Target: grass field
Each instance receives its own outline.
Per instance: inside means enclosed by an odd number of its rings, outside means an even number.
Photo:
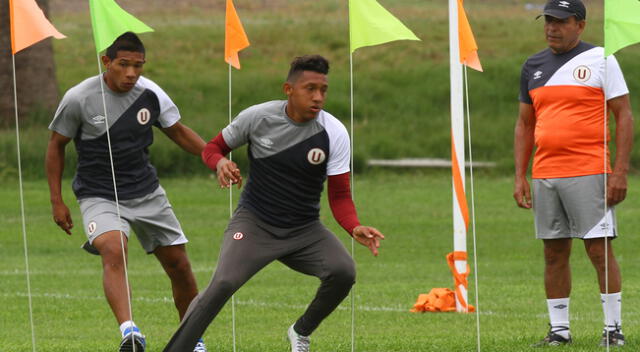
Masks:
[[[476,351],[475,314],[413,314],[408,312],[418,295],[434,287],[452,287],[452,281],[444,257],[452,248],[450,176],[444,172],[407,172],[375,171],[356,177],[355,196],[362,222],[379,227],[387,236],[380,257],[372,258],[363,247],[356,247],[355,257],[358,264],[358,282],[355,287],[356,311],[356,350],[373,352]],[[84,253],[78,248],[84,240],[77,208],[65,181],[66,199],[73,212],[76,228],[71,238],[58,230],[51,220],[45,181],[29,181],[25,185],[27,227],[37,351],[112,352],[119,338],[116,324],[103,298],[98,258]],[[481,176],[476,179],[476,196],[480,302],[481,344],[483,351],[530,351],[529,344],[545,335],[547,322],[542,279],[541,243],[533,239],[532,214],[517,208],[511,198],[511,177]],[[256,276],[236,294],[238,351],[286,351],[285,332],[311,299],[317,285],[317,280],[294,272],[275,262]],[[17,181],[0,183],[0,210],[2,227],[0,231],[0,352],[31,351]],[[189,253],[200,287],[206,285],[215,266],[222,232],[228,217],[228,195],[217,189],[210,178],[163,179],[163,184],[190,240]],[[130,265],[135,319],[148,337],[151,352],[160,351],[177,326],[177,317],[171,301],[169,283],[155,259],[144,254],[136,242],[132,242]],[[618,210],[620,239],[614,241],[624,278],[624,329],[629,341],[628,351],[639,350],[640,322],[640,262],[638,258],[640,177],[631,177],[629,198]],[[580,243],[576,243],[573,259],[572,329],[575,341],[571,351],[597,351],[602,315],[594,273]],[[313,352],[350,351],[350,304],[347,300],[313,335]],[[231,311],[228,305],[210,327],[205,336],[210,351],[231,351]],[[321,218],[349,246],[346,235],[334,222],[324,201]],[[472,302],[475,290],[470,286]]]

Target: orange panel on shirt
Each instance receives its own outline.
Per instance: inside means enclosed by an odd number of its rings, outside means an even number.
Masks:
[[[604,173],[604,132],[603,127],[604,105],[604,95],[601,88],[575,85],[556,85],[554,86],[543,86],[529,91],[533,104],[536,116],[535,137],[536,150],[533,163],[532,178],[555,178],[580,176]],[[607,173],[611,173],[609,162],[609,152],[607,149]],[[607,134],[607,142],[610,140]]]

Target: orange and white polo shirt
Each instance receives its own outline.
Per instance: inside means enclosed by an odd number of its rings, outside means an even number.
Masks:
[[[520,102],[533,105],[536,120],[535,127],[535,151],[532,174],[532,178],[553,178],[572,177],[599,174],[604,172],[604,98],[608,100],[627,94],[628,90],[618,62],[613,55],[608,57],[605,64],[604,49],[581,41],[574,49],[562,54],[555,54],[548,48],[530,57],[523,66],[521,75]],[[610,166],[608,162],[606,172],[610,174]],[[609,160],[609,151],[607,147],[607,160]]]

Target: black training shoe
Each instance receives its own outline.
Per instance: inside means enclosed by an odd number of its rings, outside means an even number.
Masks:
[[[556,333],[562,331],[569,331],[569,327],[558,326],[556,327],[550,327],[549,331],[546,337],[540,341],[530,346],[532,347],[536,347],[559,346],[566,345],[572,343],[570,333],[568,339]]]
[[[616,326],[614,330],[607,331],[607,330],[603,331],[602,339],[600,345],[602,347],[620,347],[625,345],[625,340],[624,336],[621,332],[620,326]]]

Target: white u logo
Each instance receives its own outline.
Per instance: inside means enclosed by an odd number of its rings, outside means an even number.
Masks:
[[[314,165],[318,165],[320,164],[325,160],[326,156],[325,152],[322,149],[318,148],[313,148],[308,152],[307,156],[308,162]]]

